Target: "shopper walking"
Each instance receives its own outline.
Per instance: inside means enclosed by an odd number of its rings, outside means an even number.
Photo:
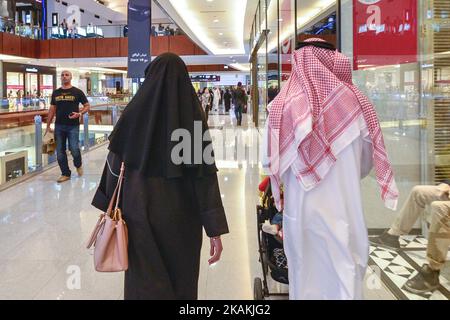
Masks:
[[[352,82],[352,70],[350,60],[323,40],[312,38],[300,44],[300,49],[293,53],[293,71],[287,83],[271,104],[264,139],[264,154],[263,165],[268,171],[277,208],[283,212],[284,247],[288,263],[289,277],[289,294],[291,299],[305,300],[312,299],[338,300],[363,298],[363,285],[369,254],[369,246],[362,204],[361,180],[374,168],[382,199],[388,208],[395,210],[398,199],[398,190],[384,144],[382,132],[373,105]],[[283,188],[283,204],[281,200],[281,184]]]
[[[210,240],[210,254],[209,265],[219,261],[222,250],[221,235],[228,233],[228,228],[218,183],[216,164],[204,160],[194,161],[194,150],[206,151],[210,149],[211,142],[195,144],[194,128],[200,124],[203,134],[207,134],[208,126],[202,109],[193,87],[185,64],[177,55],[166,53],[156,58],[150,65],[146,72],[146,78],[136,95],[125,109],[110,138],[109,154],[99,187],[92,204],[102,210],[106,210],[115,188],[122,161],[125,165],[125,175],[121,208],[128,227],[129,240],[128,251],[129,267],[125,274],[125,299],[197,299],[202,239],[202,226]],[[190,146],[193,154],[184,154],[182,163],[174,161],[172,154],[173,148],[179,144],[173,140],[172,134],[176,131],[188,132],[191,138],[182,141]]]
[[[66,151],[66,145],[68,140],[69,146],[77,172],[79,176],[83,175],[81,151],[79,145],[79,133],[80,119],[82,115],[90,110],[90,105],[83,91],[71,85],[72,77],[71,71],[62,71],[61,76],[62,87],[53,92],[47,122],[46,134],[51,130],[50,126],[56,113],[55,128],[54,132],[57,146],[57,159],[62,175],[56,182],[61,183],[71,179],[71,170],[69,169]],[[79,108],[79,104],[83,105],[82,111]]]
[[[225,112],[229,112],[231,107],[231,102],[232,96],[229,89],[227,88],[224,94],[225,111]]]
[[[240,126],[242,125],[242,114],[247,102],[247,95],[245,91],[242,86],[242,82],[238,82],[237,87],[234,92],[235,94],[235,112],[237,121],[237,125]]]
[[[211,108],[212,101],[212,97],[210,93],[208,88],[205,87],[202,94],[201,99],[202,107],[205,112],[206,116],[206,119],[208,122],[209,112]]]

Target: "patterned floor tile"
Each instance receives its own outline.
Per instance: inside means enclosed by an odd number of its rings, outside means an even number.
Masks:
[[[372,254],[380,258],[389,260],[393,260],[395,256],[394,255],[394,254],[388,251],[384,250],[375,250]]]
[[[408,278],[411,274],[412,270],[414,270],[414,269],[403,267],[405,266],[390,266],[385,269],[387,270],[389,270],[393,273],[400,276],[405,276]]]
[[[371,246],[370,251],[370,264],[374,267],[380,269],[380,274],[385,286],[391,291],[393,295],[399,299],[420,300],[448,300],[450,297],[450,281],[441,276],[440,281],[442,287],[437,290],[419,295],[408,292],[402,289],[405,283],[416,275],[421,266],[427,262],[426,257],[426,246],[427,242],[425,238],[415,235],[410,236],[401,236],[400,242],[403,248],[398,252],[375,246]]]

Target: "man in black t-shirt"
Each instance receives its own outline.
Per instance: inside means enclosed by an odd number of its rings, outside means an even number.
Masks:
[[[80,119],[84,113],[88,112],[90,108],[89,103],[85,95],[80,89],[73,87],[71,83],[72,75],[68,70],[61,73],[61,80],[62,86],[53,92],[47,122],[47,128],[45,133],[51,131],[50,126],[56,113],[55,130],[55,138],[57,146],[57,158],[62,174],[56,182],[61,183],[70,180],[71,172],[68,165],[68,161],[66,151],[66,143],[69,142],[69,149],[73,157],[74,164],[80,177],[83,173],[81,153],[79,145],[79,133]],[[80,112],[79,106],[80,103],[84,106]]]
[[[234,91],[235,107],[235,112],[237,121],[237,125],[240,126],[242,125],[242,114],[247,103],[247,95],[245,91],[242,86],[241,82],[237,83],[237,87]]]

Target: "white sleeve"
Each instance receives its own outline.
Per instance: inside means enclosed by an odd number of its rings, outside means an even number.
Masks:
[[[270,175],[269,167],[270,163],[268,152],[268,139],[269,129],[268,127],[269,121],[267,118],[266,122],[265,127],[262,133],[262,141],[260,153],[260,157],[263,169],[264,174],[269,175]]]
[[[372,141],[371,141],[369,136],[367,136],[363,138],[362,152],[361,159],[361,179],[365,178],[371,171],[373,167],[373,150]]]

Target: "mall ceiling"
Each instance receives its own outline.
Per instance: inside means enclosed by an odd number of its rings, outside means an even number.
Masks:
[[[127,8],[128,0],[104,0],[104,5],[113,10],[121,13],[125,15],[127,15]],[[164,23],[169,21],[171,19],[160,9],[161,8],[152,1],[152,18],[153,22],[158,23]]]
[[[211,55],[223,57],[223,63],[234,63],[235,57],[248,56],[250,49],[248,45],[252,24],[259,0],[153,0],[158,5],[152,7],[153,20],[159,15],[168,15],[190,38]],[[298,27],[303,28],[320,15],[330,11],[335,4],[335,0],[303,0],[298,3],[299,7],[297,21]],[[280,20],[292,24],[292,26],[285,25],[284,31],[280,36],[283,40],[290,36],[294,21],[290,18],[293,9],[292,0],[281,0],[279,5],[281,13]],[[107,0],[107,5],[112,9],[126,13],[128,0]],[[276,1],[269,1],[269,20],[278,21],[270,18],[272,12],[276,12]],[[269,45],[269,51],[276,47],[276,36]],[[269,29],[273,28],[269,24]]]
[[[250,33],[252,20],[257,8],[258,0],[156,0],[152,7],[152,19],[155,20],[162,16],[168,16],[198,44],[207,52],[214,55],[242,55],[248,53],[246,46]],[[105,0],[105,5],[116,11],[126,14],[128,0]]]

